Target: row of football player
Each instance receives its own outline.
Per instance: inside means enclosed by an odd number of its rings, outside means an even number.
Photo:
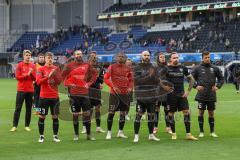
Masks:
[[[91,134],[91,117],[93,105],[95,107],[98,131],[103,131],[100,127],[100,119],[101,91],[103,79],[106,84],[110,87],[109,110],[107,121],[107,127],[108,129],[106,139],[111,139],[112,135],[111,130],[114,116],[116,111],[120,111],[119,125],[119,129],[117,137],[123,138],[127,138],[123,132],[125,121],[125,117],[129,109],[130,103],[129,93],[133,92],[133,87],[136,95],[137,104],[136,111],[136,117],[134,123],[134,142],[139,142],[139,131],[141,118],[146,110],[148,113],[149,140],[160,141],[154,134],[158,126],[153,123],[158,121],[159,107],[156,106],[164,105],[166,123],[169,133],[171,133],[173,140],[177,139],[175,128],[174,112],[182,111],[184,116],[184,122],[186,130],[186,139],[193,140],[199,140],[190,133],[190,115],[187,97],[194,86],[198,91],[195,100],[198,100],[199,118],[198,116],[200,131],[199,137],[204,137],[203,125],[204,121],[204,111],[208,108],[211,137],[218,137],[214,131],[214,114],[216,98],[216,92],[223,84],[223,77],[219,68],[210,63],[210,52],[202,52],[203,63],[195,67],[191,74],[185,66],[179,63],[179,55],[175,52],[171,54],[167,65],[164,54],[160,53],[157,60],[157,66],[150,63],[150,55],[148,51],[141,52],[141,62],[134,67],[126,63],[128,57],[123,53],[117,54],[115,64],[110,65],[103,78],[102,72],[97,65],[97,56],[95,51],[91,53],[88,63],[83,62],[81,51],[77,50],[74,54],[74,58],[65,65],[62,71],[57,67],[53,65],[53,55],[49,52],[45,54],[45,65],[37,69],[37,75],[35,65],[30,63],[31,51],[24,51],[24,60],[18,64],[16,71],[16,78],[18,81],[18,85],[16,103],[16,108],[14,114],[13,127],[10,131],[16,131],[23,102],[25,99],[26,107],[25,130],[30,131],[29,127],[31,118],[32,95],[34,91],[33,83],[35,80],[35,93],[40,86],[40,93],[37,108],[39,108],[39,118],[38,125],[40,137],[39,142],[44,142],[44,126],[45,118],[50,107],[53,121],[53,141],[59,142],[58,134],[59,122],[58,118],[59,106],[58,86],[64,78],[64,85],[68,87],[71,108],[73,115],[73,123],[75,135],[73,140],[78,140],[79,132],[79,115],[82,110],[83,121],[86,128],[87,136],[87,140],[96,140]],[[188,90],[184,91],[184,77],[187,77],[189,84]],[[159,96],[159,86],[164,93],[169,93],[165,96]]]

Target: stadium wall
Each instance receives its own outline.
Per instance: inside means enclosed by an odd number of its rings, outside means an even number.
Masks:
[[[0,33],[3,33],[3,31],[7,31],[13,33],[17,30],[24,28],[25,30],[32,31],[42,31],[55,32],[60,24],[65,28],[67,28],[71,25],[84,23],[82,19],[85,19],[87,25],[92,26],[107,26],[115,24],[113,20],[107,21],[97,21],[97,14],[103,11],[107,8],[113,5],[114,1],[112,0],[59,0],[54,3],[50,0],[11,0],[8,5],[5,0],[0,0]],[[126,1],[123,1],[123,3],[130,3],[130,0]],[[7,6],[10,6],[8,11]],[[84,11],[86,12],[84,16]]]
[[[18,29],[23,26],[28,28],[25,28],[30,31],[46,31],[53,32],[54,30],[53,19],[55,18],[55,14],[53,8],[54,8],[54,4],[49,0],[40,0],[42,1],[36,0],[20,0],[22,1],[16,0],[12,0],[11,2],[10,17],[10,26],[11,30],[18,30]]]
[[[7,26],[6,25],[7,22],[6,17],[6,4],[2,2],[4,1],[2,0],[0,0],[0,35],[1,35],[5,34]]]
[[[115,20],[111,20],[107,22],[105,21],[97,21],[97,14],[101,12],[108,7],[112,5],[113,5],[113,0],[64,0],[60,0],[57,5],[57,26],[63,25],[63,28],[68,28],[70,25],[81,24],[83,23],[93,27],[96,26],[109,26],[113,24]]]

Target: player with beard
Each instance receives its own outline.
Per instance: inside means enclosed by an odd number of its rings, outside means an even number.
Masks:
[[[33,83],[35,80],[36,74],[36,70],[34,64],[30,62],[31,58],[31,52],[28,50],[24,50],[23,53],[23,61],[17,64],[15,76],[18,82],[17,86],[16,105],[13,120],[13,126],[10,131],[14,133],[17,129],[21,111],[24,100],[25,102],[26,109],[25,120],[25,130],[27,131],[31,131],[31,129],[29,127],[31,120],[31,113],[32,109],[33,97],[34,88]]]
[[[197,90],[198,91],[196,95],[195,100],[198,101],[199,116],[198,117],[200,132],[199,137],[204,137],[204,112],[207,108],[209,117],[208,120],[210,128],[210,137],[219,137],[215,134],[214,130],[215,122],[214,114],[216,98],[216,91],[221,88],[224,82],[224,79],[221,71],[218,67],[211,64],[210,57],[210,53],[206,51],[202,53],[202,63],[198,66],[192,71],[192,74],[196,81],[195,86],[194,86]]]
[[[154,127],[153,133],[156,134],[158,130],[158,124],[159,118],[160,106],[162,105],[164,108],[164,113],[165,113],[164,117],[166,125],[166,132],[170,134],[172,134],[172,133],[168,119],[168,113],[166,101],[167,100],[167,96],[165,95],[160,95],[158,100],[156,104],[155,114],[155,118]],[[167,68],[166,60],[165,59],[165,55],[162,53],[160,53],[157,58],[157,71],[158,77],[162,80],[166,80]]]
[[[73,57],[68,59],[66,66],[65,64],[62,73],[62,75],[64,82],[72,71],[80,66],[83,62],[83,54],[81,50],[75,50],[74,53]],[[73,116],[73,125],[75,134],[74,136],[74,140],[78,140],[79,138],[79,118],[78,118],[81,112],[81,110],[78,112],[74,111],[73,113],[72,111]],[[83,126],[82,133],[86,134],[86,128],[83,123]],[[68,87],[68,90],[70,96],[70,87]],[[71,100],[70,101],[70,106],[71,104],[72,105]],[[71,110],[72,110],[72,106],[71,106]]]
[[[58,86],[61,82],[62,78],[60,73],[61,73],[60,69],[57,66],[53,65],[53,53],[49,52],[48,51],[45,55],[45,65],[37,70],[37,74],[36,79],[37,85],[41,85],[40,92],[39,109],[40,111],[38,123],[39,132],[40,136],[38,142],[43,144],[44,140],[44,128],[46,115],[48,115],[48,111],[50,107],[50,109],[53,123],[52,122],[53,134],[53,141],[57,143],[61,141],[58,137],[59,123],[58,117],[59,111],[59,103]]]
[[[38,115],[39,113],[39,102],[40,90],[40,86],[36,84],[36,81],[34,84],[34,105],[35,113],[33,114]],[[39,62],[35,63],[36,69],[37,70],[41,67],[45,65],[45,60],[44,55],[45,54],[42,53],[38,54],[38,61]]]
[[[154,136],[153,132],[154,124],[154,119],[156,100],[157,102],[159,80],[157,76],[157,68],[153,66],[153,65],[150,61],[150,53],[147,51],[143,51],[141,54],[141,63],[137,64],[135,68],[134,69],[134,77],[135,93],[137,102],[136,111],[136,116],[134,124],[134,130],[135,134],[133,143],[137,143],[139,140],[139,133],[141,118],[143,114],[147,111],[148,115],[148,124],[149,136],[149,140],[156,141],[157,141],[161,140]]]
[[[78,50],[74,51],[74,57],[69,59],[66,65],[65,64],[62,72],[62,76],[64,80],[70,73],[70,72],[79,67],[79,65],[83,63],[83,54],[81,50]]]
[[[97,76],[97,78],[94,82],[90,87],[89,89],[89,93],[91,105],[92,110],[91,113],[95,107],[95,111],[96,127],[96,132],[101,133],[105,133],[105,131],[100,127],[101,121],[101,115],[100,111],[101,103],[101,90],[103,86],[103,68],[98,65],[97,58],[97,53],[94,51],[93,50],[90,54],[89,59],[89,63],[91,66],[93,70],[94,74],[98,75]]]
[[[109,66],[108,70],[104,76],[104,81],[110,88],[109,107],[109,111],[107,121],[108,130],[106,138],[108,140],[112,138],[112,129],[113,119],[116,111],[120,111],[119,126],[119,130],[117,136],[117,137],[122,138],[128,138],[128,137],[124,135],[123,130],[125,122],[125,117],[128,107],[130,99],[129,94],[131,92],[133,85],[133,77],[131,68],[126,65],[125,63],[127,59],[126,55],[125,54],[120,52],[116,56],[116,63]]]
[[[177,138],[176,132],[175,129],[175,123],[174,116],[175,112],[179,111],[183,111],[182,112],[184,116],[184,121],[186,132],[186,139],[191,140],[199,140],[193,136],[190,131],[191,127],[190,126],[190,117],[189,106],[187,98],[193,86],[194,82],[194,80],[191,74],[189,74],[188,69],[183,65],[179,64],[179,57],[177,53],[173,51],[170,56],[170,60],[166,76],[167,81],[171,82],[174,86],[174,91],[171,93],[167,95],[167,105],[169,121],[171,127],[172,133],[172,140],[176,140]],[[189,83],[189,86],[187,90],[188,91],[184,91],[184,79],[186,76]]]
[[[96,80],[97,76],[94,72],[91,67],[88,63],[84,63],[82,58],[83,56],[82,52],[80,50],[76,50],[74,54],[75,57],[74,61],[71,62],[65,66],[63,71],[64,81],[64,85],[68,87],[70,102],[71,110],[73,114],[73,121],[74,133],[75,133],[74,137],[74,141],[80,140],[79,139],[79,116],[82,110],[82,115],[83,123],[86,128],[87,138],[87,140],[95,140],[95,138],[91,136],[91,106],[89,98],[89,88],[92,84]]]

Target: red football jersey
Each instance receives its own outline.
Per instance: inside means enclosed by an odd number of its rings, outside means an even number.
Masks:
[[[110,92],[115,95],[116,91],[114,91],[114,88],[116,88],[121,92],[118,94],[126,94],[130,91],[128,90],[132,90],[133,86],[133,76],[131,68],[124,64],[118,64],[118,63],[110,65],[107,71],[104,76],[104,81],[110,88]]]
[[[17,90],[17,91],[26,92],[34,92],[33,81],[35,81],[36,75],[36,69],[34,64],[32,63],[27,63],[21,62],[17,65],[16,70],[15,76],[18,81]],[[29,76],[28,73],[32,70],[31,74]]]
[[[58,86],[61,82],[61,75],[60,70],[56,65],[55,67],[54,65],[50,67],[46,66],[41,67],[37,70],[37,74],[36,79],[37,84],[41,86],[40,93],[40,98],[57,98],[59,97],[58,92]],[[53,70],[54,72],[50,78],[49,75]]]
[[[89,87],[95,80],[96,82],[97,76],[97,72],[93,70],[93,68],[87,63],[81,63],[83,64],[79,64],[79,66],[71,71],[65,79],[64,81],[64,85],[69,87],[69,91],[71,95],[87,95],[89,91]]]
[[[70,62],[64,65],[64,67],[62,73],[62,77],[64,81],[65,79],[66,78],[67,78],[71,72],[72,71],[77,68],[79,67],[79,65],[83,64],[80,62],[73,61],[71,62]]]

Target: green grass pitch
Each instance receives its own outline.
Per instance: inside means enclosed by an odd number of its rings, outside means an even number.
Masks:
[[[49,159],[66,160],[71,159],[92,160],[96,159],[109,160],[132,160],[156,159],[201,160],[205,159],[230,160],[239,159],[240,154],[239,150],[240,142],[240,94],[236,94],[233,85],[229,84],[224,85],[222,89],[218,93],[218,100],[216,114],[216,132],[220,137],[216,139],[209,137],[209,129],[206,114],[205,117],[205,137],[195,142],[185,140],[185,130],[181,114],[177,114],[176,130],[179,138],[175,141],[172,141],[170,136],[164,132],[165,125],[162,119],[159,124],[160,127],[157,136],[162,140],[159,142],[152,142],[148,141],[148,134],[147,123],[143,120],[140,131],[140,140],[138,144],[133,144],[133,120],[135,107],[131,107],[131,111],[132,121],[127,121],[124,131],[129,138],[124,140],[115,138],[118,127],[118,118],[116,115],[113,127],[113,134],[114,138],[110,141],[105,140],[106,134],[97,134],[95,131],[95,121],[93,121],[92,130],[97,141],[85,141],[85,135],[80,135],[80,139],[77,143],[73,141],[73,129],[71,121],[60,121],[60,125],[59,136],[62,141],[57,144],[52,142],[52,123],[49,115],[45,124],[45,141],[42,145],[37,142],[38,139],[37,116],[33,115],[31,125],[32,131],[28,132],[24,131],[24,117],[25,109],[23,108],[18,129],[16,133],[9,133],[12,124],[13,112],[15,107],[16,85],[16,80],[0,79],[0,160],[45,160]],[[196,137],[198,134],[197,107],[193,99],[196,92],[194,90],[190,95],[189,100],[191,108],[192,124],[192,132]],[[102,128],[106,129],[106,115],[102,117]],[[161,108],[161,113],[163,112]]]

